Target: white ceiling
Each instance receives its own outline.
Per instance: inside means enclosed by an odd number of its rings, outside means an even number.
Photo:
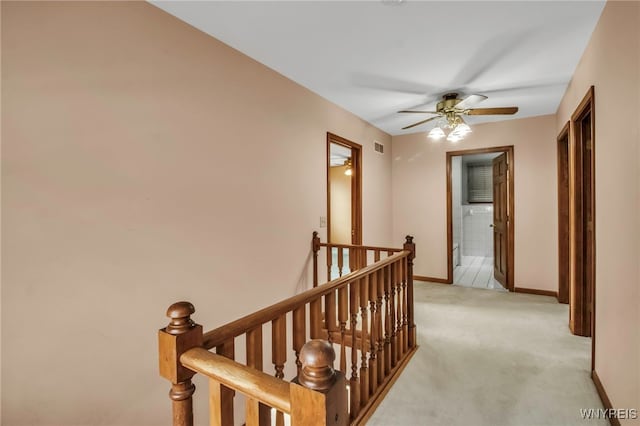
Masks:
[[[331,166],[340,166],[344,165],[346,160],[350,158],[352,154],[351,149],[345,146],[333,143],[331,142],[329,152],[329,161]]]
[[[151,1],[157,6],[242,52],[393,135],[429,130],[431,123],[403,131],[402,127],[428,117],[415,114],[396,114],[397,110],[409,108],[432,109],[442,94],[453,91],[466,95],[476,93],[490,96],[480,107],[517,106],[521,109],[515,116],[469,117],[471,123],[526,117],[554,113],[604,7],[604,1],[541,1],[507,2],[466,1],[430,2],[389,0],[375,1],[257,1]]]

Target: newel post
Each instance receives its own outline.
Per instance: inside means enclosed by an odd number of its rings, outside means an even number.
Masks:
[[[300,373],[293,381],[291,388],[291,416],[292,426],[310,425],[345,426],[349,424],[349,416],[347,408],[347,400],[346,379],[342,372],[334,370],[333,365],[336,357],[334,349],[329,342],[319,339],[315,339],[305,343],[300,352],[300,359],[302,366]]]
[[[312,240],[313,262],[313,286],[314,288],[318,286],[318,253],[320,249],[320,239],[317,231],[314,230]]]
[[[170,319],[169,324],[158,332],[159,346],[159,367],[160,375],[170,381],[172,384],[169,396],[172,401],[173,421],[173,426],[193,426],[192,396],[195,391],[195,385],[190,381],[195,372],[184,367],[180,361],[180,357],[183,353],[192,348],[202,346],[203,342],[203,335],[202,326],[194,323],[190,317],[196,310],[190,302],[177,302],[169,307],[166,314]]]
[[[407,259],[407,288],[408,332],[408,345],[411,349],[416,346],[416,327],[414,319],[414,305],[413,282],[413,261],[415,257],[415,243],[413,243],[413,236],[407,235],[402,249],[411,252]]]

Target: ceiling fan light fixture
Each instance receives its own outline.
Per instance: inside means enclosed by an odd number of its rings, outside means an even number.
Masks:
[[[463,122],[456,127],[454,131],[464,136],[465,135],[472,132],[470,126]]]
[[[351,159],[347,159],[344,164],[346,167],[344,174],[347,176],[352,176],[353,174],[352,161]]]
[[[404,130],[436,120],[436,126],[429,131],[428,138],[436,141],[446,136],[446,140],[454,143],[463,139],[467,134],[471,133],[471,127],[464,121],[463,116],[470,115],[512,115],[518,112],[518,106],[508,107],[476,108],[475,105],[487,99],[485,95],[470,95],[463,99],[458,99],[458,93],[451,92],[443,95],[442,99],[436,106],[435,111],[411,110],[407,110],[397,111],[400,113],[421,113],[436,114],[436,116],[425,119],[418,122],[402,128]]]
[[[436,141],[441,139],[446,136],[444,132],[440,127],[436,126],[435,127],[431,129],[428,135],[428,139],[429,138]]]
[[[455,132],[451,132],[447,137],[446,140],[452,143],[456,143],[463,139],[463,135],[456,134]]]

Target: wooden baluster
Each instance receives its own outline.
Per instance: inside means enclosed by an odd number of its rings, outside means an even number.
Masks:
[[[385,346],[383,320],[383,302],[385,291],[384,270],[377,270],[377,295],[376,318],[376,326],[378,338],[378,342],[377,346],[378,354],[377,360],[378,370],[377,376],[378,378],[378,384],[381,384],[385,376],[385,357],[384,348]]]
[[[260,416],[261,412],[260,410],[263,405],[259,403],[259,401],[251,398],[247,398],[245,404],[245,426],[261,426],[269,423],[262,423],[262,420]],[[270,422],[270,416],[269,419]]]
[[[397,318],[396,329],[397,339],[396,358],[399,363],[403,352],[404,343],[403,326],[403,311],[402,313],[403,305],[402,280],[402,273],[403,259],[400,259],[400,261],[396,262],[396,282],[397,304]]]
[[[246,335],[247,355],[247,366],[254,368],[258,370],[262,371],[262,327],[247,331]],[[252,425],[261,426],[270,424],[270,407],[260,404],[258,400],[247,398],[245,405],[246,415],[246,426]]]
[[[413,284],[413,261],[415,257],[415,244],[412,236],[407,235],[406,240],[402,249],[412,252],[408,257],[407,266],[407,300],[408,342],[408,346],[413,349],[416,345],[416,328],[414,316],[414,307]]]
[[[340,370],[346,374],[346,349],[347,345],[346,338],[346,327],[348,319],[348,289],[346,285],[338,289],[338,319],[340,327],[341,340],[340,355]]]
[[[286,318],[284,314],[272,321],[272,359],[275,369],[275,378],[284,379],[284,366],[286,362]]]
[[[286,316],[282,315],[272,321],[272,362],[275,368],[275,378],[284,379],[284,368],[286,361]],[[278,410],[276,413],[276,426],[284,426],[284,414]]]
[[[332,280],[331,277],[332,263],[333,249],[334,248],[329,245],[328,244],[326,248],[327,258],[327,282]]]
[[[319,425],[347,426],[349,422],[345,373],[334,370],[335,353],[331,344],[321,340],[311,340],[303,346],[300,357],[303,365],[301,372],[293,381],[291,388],[291,426]]]
[[[340,278],[343,274],[343,270],[344,264],[343,266],[344,261],[344,257],[343,248],[338,246],[337,251],[337,257],[338,271]]]
[[[362,268],[366,267],[368,263],[367,254],[367,250],[365,249],[360,249],[360,258],[361,262],[360,264],[360,268]]]
[[[402,315],[403,343],[402,352],[405,353],[408,351],[408,326],[407,303],[407,262],[408,258],[403,258],[402,279],[402,288],[403,298]]]
[[[193,426],[193,411],[192,396],[195,391],[195,387],[191,380],[195,372],[183,367],[179,360],[181,355],[189,349],[202,346],[203,342],[202,326],[195,324],[190,317],[196,310],[190,302],[178,302],[169,307],[166,314],[171,319],[166,328],[159,330],[158,334],[159,350],[159,369],[160,375],[172,383],[169,394],[172,404],[173,426]]]
[[[359,411],[360,403],[360,398],[359,394],[360,388],[358,374],[357,341],[356,337],[357,335],[358,308],[358,282],[354,281],[349,284],[350,298],[350,310],[351,320],[350,324],[351,342],[351,367],[350,390],[350,397],[351,407],[350,411],[352,419],[356,418]]]
[[[299,358],[300,351],[302,347],[306,341],[306,312],[305,305],[303,305],[293,311],[293,348],[295,353],[296,359],[297,372],[299,375],[301,366],[301,362]]]
[[[349,253],[349,271],[352,272],[356,270],[357,270],[357,249],[352,247],[348,249]]]
[[[246,334],[246,361],[248,366],[260,371],[263,371],[262,340],[262,326],[259,326],[250,330]]]
[[[378,275],[377,271],[369,275],[369,299],[370,321],[370,331],[369,338],[370,342],[369,353],[369,394],[374,395],[377,389],[377,374],[378,370],[377,361],[377,346],[378,342],[377,325],[377,307],[376,303],[377,297],[377,279]]]
[[[374,262],[378,262],[380,259],[380,250],[376,249],[374,252]]]
[[[210,421],[211,425],[222,426],[230,426],[234,425],[234,401],[235,391],[225,386],[214,380],[209,379],[210,395]],[[216,346],[216,353],[232,360],[235,360],[235,351],[234,340],[233,338],[226,341],[220,345]]]
[[[332,334],[338,330],[336,315],[336,298],[335,291],[330,291],[332,292],[326,294],[324,298],[325,306],[325,326],[327,329],[327,339],[329,343],[333,344],[333,338]]]
[[[322,315],[321,308],[322,303],[320,298],[310,301],[310,336],[313,340],[321,337],[322,322],[321,313]]]
[[[395,282],[396,274],[396,264],[392,263],[390,266],[390,294],[391,298],[390,303],[391,316],[390,320],[391,338],[391,361],[392,367],[395,367],[397,360],[397,345],[396,316],[397,311],[396,308],[396,280]]]
[[[360,348],[361,354],[360,381],[360,394],[361,406],[364,406],[368,402],[369,390],[368,354],[369,350],[368,331],[368,311],[369,289],[369,276],[367,275],[362,278],[359,283],[359,295],[361,319],[361,344]]]
[[[391,293],[391,267],[389,266],[384,268],[384,288],[385,310],[385,339],[384,348],[385,370],[385,377],[390,374],[392,362],[391,353],[392,331],[391,324],[392,320],[391,315],[392,310],[391,307],[392,302]]]
[[[320,239],[317,231],[314,231],[312,239],[313,263],[313,286],[314,288],[318,286],[318,255],[320,248]]]
[[[350,270],[351,272],[356,271],[359,267],[358,251],[357,248],[349,248],[350,264]]]
[[[259,371],[263,371],[263,351],[262,326],[258,326],[246,332],[246,365]],[[246,408],[247,426],[250,422],[250,418],[253,423],[260,426],[265,426],[270,425],[271,416],[270,415],[270,407],[259,403],[257,400],[247,399]]]

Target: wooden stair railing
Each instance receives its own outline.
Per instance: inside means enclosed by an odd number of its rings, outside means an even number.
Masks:
[[[292,425],[313,424],[364,424],[376,408],[417,348],[413,308],[413,285],[412,274],[415,249],[412,238],[408,236],[402,249],[394,249],[359,246],[343,246],[360,253],[350,266],[361,265],[358,269],[322,285],[317,285],[317,257],[320,247],[337,248],[341,247],[321,243],[314,232],[313,242],[314,262],[314,288],[208,332],[190,319],[196,309],[189,302],[180,302],[171,306],[167,312],[171,323],[159,332],[160,374],[172,383],[170,394],[173,406],[173,426],[188,426],[193,424],[192,396],[196,388],[190,380],[197,372],[209,378],[210,421],[212,425],[234,425],[234,392],[246,395],[245,413],[247,425],[271,425],[272,407],[275,411],[275,426],[284,425],[284,414],[290,414]],[[334,345],[339,345],[339,371],[333,373]],[[340,415],[335,407],[346,406],[346,396],[341,396],[347,389],[349,394],[348,414]],[[270,351],[273,376],[265,372],[263,361]],[[236,357],[236,340],[243,335],[245,344],[238,345],[245,356]],[[326,341],[327,351],[319,350],[318,338]],[[271,333],[271,339],[263,346],[263,332]],[[366,254],[371,251],[374,262],[367,265]],[[326,382],[332,376],[330,389],[317,384]],[[284,380],[285,376],[296,377],[291,383]],[[287,356],[290,349],[295,359]]]
[[[326,281],[330,281],[333,275],[341,276],[366,266],[370,263],[379,261],[382,256],[390,256],[395,253],[412,249],[415,251],[415,246],[412,242],[413,237],[407,235],[407,240],[402,249],[398,248],[393,248],[343,244],[325,243],[321,242],[317,232],[314,232],[312,241],[313,261],[313,271],[314,287],[318,285],[319,280],[318,271],[318,255],[321,248],[326,248],[326,263],[327,268]],[[349,261],[348,265],[344,265],[344,258],[347,254]],[[412,244],[410,248],[405,245],[408,243]],[[334,265],[333,258],[335,254],[336,262]],[[348,267],[348,271],[344,270]]]

